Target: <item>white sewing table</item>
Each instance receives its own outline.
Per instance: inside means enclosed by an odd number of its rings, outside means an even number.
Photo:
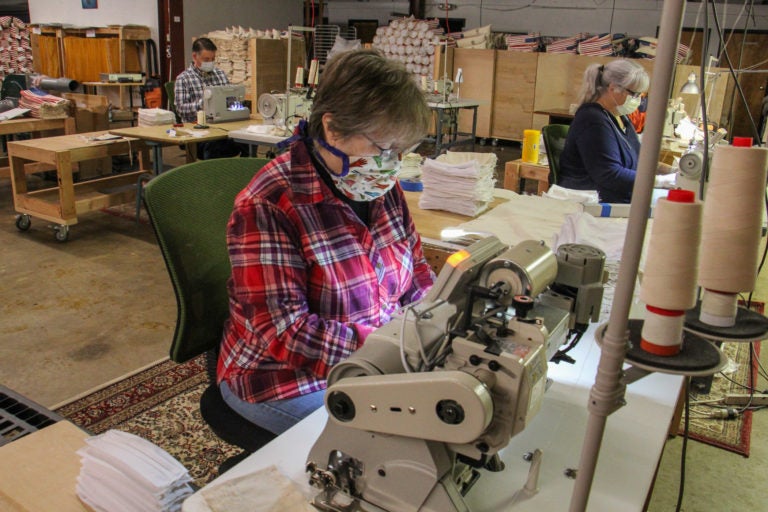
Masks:
[[[484,472],[466,498],[472,512],[526,511],[535,512],[568,511],[574,480],[565,476],[566,470],[578,468],[588,417],[587,404],[600,356],[600,350],[593,339],[597,324],[593,324],[574,350],[569,353],[576,359],[576,365],[550,363],[548,376],[554,382],[545,395],[542,408],[523,432],[511,439],[509,444],[500,454],[507,468],[499,473]],[[649,493],[674,414],[683,377],[653,373],[629,385],[626,391],[627,405],[608,417],[588,506],[590,512],[642,511]],[[304,470],[307,455],[326,422],[326,409],[320,409],[210,484],[217,485],[229,479],[273,465],[300,488],[308,499],[318,491],[308,485],[308,477]],[[538,495],[516,503],[515,494],[525,483],[530,465],[522,456],[538,448],[543,452]],[[530,210],[529,203],[536,200],[507,195],[501,204],[514,205],[520,198],[519,217],[515,216],[515,225]],[[199,495],[193,495],[184,504],[184,512],[200,512],[208,509]],[[408,198],[418,229],[420,216],[430,215],[423,209],[416,214],[418,195],[409,193]],[[443,223],[457,225],[457,215],[436,211]],[[482,217],[469,223],[482,223]],[[530,221],[533,228],[542,224]],[[617,219],[603,219],[615,223]],[[608,321],[604,314],[600,321]]]
[[[600,352],[592,336],[594,326],[571,353],[576,360],[576,365],[550,363],[549,376],[554,382],[545,395],[542,409],[523,432],[513,438],[501,454],[507,469],[498,473],[484,472],[466,498],[472,512],[528,511],[533,512],[567,512],[574,481],[564,475],[566,470],[578,467],[588,414],[586,405],[595,374]],[[675,408],[682,377],[659,374],[652,374],[628,386],[626,394],[627,405],[608,418],[588,507],[589,512],[641,511],[649,493]],[[216,485],[228,479],[274,465],[300,488],[308,498],[318,492],[308,484],[308,476],[304,471],[307,454],[324,426],[327,416],[325,409],[320,409],[210,484]],[[529,465],[523,458],[524,454],[539,448],[543,453],[538,494],[527,500],[515,503],[514,494],[525,484]],[[197,512],[207,510],[199,496],[193,495],[184,503],[183,512]]]
[[[230,131],[228,135],[230,139],[234,140],[235,142],[248,145],[249,151],[249,156],[253,157],[257,156],[256,152],[259,145],[264,145],[277,148],[279,143],[289,138],[290,137],[274,135],[267,133],[262,133],[250,130],[247,127]]]

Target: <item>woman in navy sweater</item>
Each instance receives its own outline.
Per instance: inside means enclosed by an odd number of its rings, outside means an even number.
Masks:
[[[565,146],[560,158],[560,173],[557,184],[563,187],[580,190],[597,190],[601,202],[612,203],[630,203],[637,168],[640,141],[627,115],[637,109],[641,100],[640,96],[648,89],[649,77],[643,67],[631,60],[617,59],[604,65],[592,64],[585,71],[579,99],[580,106],[569,129]],[[660,163],[658,173],[663,174],[673,171],[670,166]]]

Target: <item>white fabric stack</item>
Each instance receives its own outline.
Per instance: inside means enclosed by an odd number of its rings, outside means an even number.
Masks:
[[[151,108],[147,109],[141,108],[138,113],[138,126],[151,126],[166,125],[175,123],[175,116],[173,112],[158,108]]]
[[[103,434],[86,439],[86,446],[77,452],[81,459],[81,470],[77,480],[76,491],[79,498],[95,512],[109,512],[118,510],[126,512],[163,511],[171,512],[181,510],[182,501],[194,492],[189,484],[191,479],[186,469],[166,452],[154,444],[135,435],[115,430],[109,430]]]
[[[494,176],[497,159],[495,153],[467,153],[450,151],[433,159],[426,159],[422,166],[422,180],[424,188],[418,206],[423,209],[441,209],[473,217],[484,211],[489,205],[493,198],[495,180]]]

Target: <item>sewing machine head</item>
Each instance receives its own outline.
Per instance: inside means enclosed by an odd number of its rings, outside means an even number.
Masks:
[[[245,87],[242,85],[221,85],[219,86],[208,86],[204,88],[203,103],[204,111],[207,123],[216,123],[241,120],[250,118],[250,109],[247,105],[248,103],[245,99]]]
[[[584,281],[596,279],[602,292],[603,254],[597,269],[576,260],[592,260],[593,253],[569,249],[565,260],[538,241],[526,241],[510,248],[492,236],[450,256],[432,289],[422,302],[405,307],[389,322],[370,334],[362,348],[330,371],[326,396],[329,421],[309,454],[307,465],[311,483],[322,490],[312,503],[321,510],[346,510],[340,504],[354,502],[364,510],[468,511],[462,498],[483,470],[503,470],[498,453],[512,437],[524,429],[539,410],[546,390],[547,362],[565,342],[570,326],[587,321],[603,299],[600,293],[595,307],[594,287]],[[559,292],[552,286],[560,276],[558,259],[565,272]],[[576,302],[592,302],[587,315]]]
[[[292,91],[287,94],[283,93],[264,93],[259,96],[257,104],[258,112],[262,117],[264,124],[273,124],[292,132],[300,120],[309,118],[312,105],[312,99],[307,97],[304,93]]]

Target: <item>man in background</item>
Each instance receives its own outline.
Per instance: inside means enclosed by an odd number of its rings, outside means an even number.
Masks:
[[[210,86],[228,85],[229,81],[225,73],[215,66],[215,62],[217,47],[209,38],[201,37],[194,41],[192,47],[192,64],[177,76],[174,87],[174,100],[176,113],[184,123],[197,123],[197,112],[203,109],[203,95],[205,87]],[[198,158],[203,159],[230,157],[238,156],[243,153],[243,148],[235,142],[227,139],[198,144]]]

